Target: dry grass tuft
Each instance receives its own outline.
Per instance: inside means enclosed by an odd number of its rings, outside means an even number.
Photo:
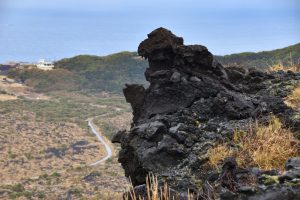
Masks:
[[[159,187],[159,185],[158,180],[156,176],[150,173],[146,178],[147,200],[171,200],[170,189],[167,184],[166,185],[165,183],[163,187]],[[140,196],[137,196],[134,190],[134,188],[132,184],[130,184],[129,191],[129,193],[125,195],[125,199],[128,200],[144,200],[144,198]]]
[[[275,64],[269,67],[269,70],[270,72],[275,71],[286,71],[299,72],[299,70],[297,66],[295,65],[289,67],[285,66],[281,63],[277,63],[279,64]]]
[[[276,64],[269,66],[269,70],[270,72],[275,71],[287,71],[287,68],[280,63],[279,63],[277,64]]]
[[[223,160],[227,157],[228,157],[232,156],[234,152],[233,151],[230,147],[229,149],[225,144],[219,144],[213,148],[209,150],[209,159],[210,165],[214,167],[214,168],[218,168]]]
[[[151,173],[146,177],[146,180],[147,200],[176,200],[180,198],[177,195],[175,198],[173,193],[171,196],[171,191],[169,186],[168,186],[166,182],[163,186],[159,186],[159,183],[157,177]],[[131,183],[127,191],[129,191],[124,197],[125,200],[145,200],[145,198],[138,196],[137,195],[134,190],[134,188],[132,184]],[[188,200],[196,199],[194,197],[194,194],[189,192],[187,192],[188,196]],[[209,200],[209,198],[202,198],[205,199]]]
[[[289,96],[287,96],[287,98],[285,100],[286,105],[292,108],[295,108],[300,106],[300,86],[299,86],[295,88]]]
[[[292,56],[290,53],[290,60],[288,66],[285,66],[282,62],[281,60],[279,63],[271,65],[270,67],[269,65],[269,69],[270,73],[272,71],[287,71],[298,72],[300,71],[300,67],[298,62],[298,66],[295,62],[294,64]]]
[[[292,132],[288,129],[283,128],[280,120],[273,115],[271,115],[267,126],[260,125],[256,122],[254,129],[251,129],[247,132],[240,132],[236,131],[233,140],[237,148],[228,147],[226,144],[220,144],[213,148],[208,151],[210,158],[209,162],[212,166],[217,168],[222,160],[228,156],[232,156],[236,157],[238,164],[243,167],[256,166],[264,170],[277,169],[283,170],[285,161],[290,157],[300,156],[298,148],[299,141],[293,136]]]

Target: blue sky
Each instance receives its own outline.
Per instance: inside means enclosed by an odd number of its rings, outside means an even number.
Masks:
[[[300,0],[294,0],[183,0],[155,0],[149,1],[131,0],[0,0],[0,59],[0,63],[11,60],[33,61],[43,58],[55,60],[80,54],[89,54],[104,55],[125,50],[135,51],[140,41],[144,39],[149,32],[158,27],[166,27],[178,35],[184,37],[186,44],[202,44],[208,47],[212,53],[220,55],[228,54],[237,52],[269,50],[283,47],[300,42]]]

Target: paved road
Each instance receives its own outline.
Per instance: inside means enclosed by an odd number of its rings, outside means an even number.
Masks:
[[[88,125],[91,129],[94,134],[95,134],[98,139],[104,146],[106,150],[107,154],[104,158],[102,158],[99,160],[91,164],[90,165],[90,166],[94,166],[100,164],[104,162],[108,159],[112,157],[112,149],[110,147],[105,141],[101,135],[95,128],[92,122],[92,119],[88,119],[87,122],[88,120]]]

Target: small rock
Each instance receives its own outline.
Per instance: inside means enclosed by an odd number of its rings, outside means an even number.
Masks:
[[[195,82],[201,82],[201,79],[197,78],[199,77],[192,76],[191,78],[190,76],[190,81]]]
[[[286,163],[285,166],[286,170],[288,170],[296,168],[300,169],[300,157],[292,157],[294,158],[289,158]]]
[[[177,132],[181,125],[181,123],[180,123],[176,126],[174,126],[169,129],[169,132],[173,134],[175,134]]]
[[[298,178],[300,178],[300,169],[294,169],[290,170],[286,172],[281,176],[279,176],[279,180],[282,184],[284,181],[288,181]]]
[[[256,176],[259,176],[261,174],[261,170],[259,168],[255,167],[254,167],[250,169],[250,172]]]
[[[174,72],[171,77],[170,80],[175,83],[180,82],[181,78],[181,76],[179,72]]]
[[[222,188],[221,192],[220,193],[220,198],[223,200],[231,200],[236,198],[237,196],[238,195],[225,188]]]
[[[238,188],[238,191],[242,193],[248,194],[252,194],[256,193],[256,189],[254,187],[248,186],[242,186]]]
[[[292,183],[296,184],[300,183],[300,178],[296,178],[291,181]]]
[[[181,77],[181,81],[185,84],[188,84],[188,82],[186,78],[185,77]]]

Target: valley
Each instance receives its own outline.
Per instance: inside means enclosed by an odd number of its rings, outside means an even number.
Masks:
[[[1,89],[8,92],[15,98],[3,98],[0,102],[0,155],[1,159],[0,166],[0,199],[59,199],[63,198],[82,199],[108,199],[114,195],[118,200],[121,194],[126,190],[127,181],[123,171],[116,157],[119,146],[110,144],[109,139],[105,139],[112,147],[112,158],[108,158],[105,162],[93,166],[89,166],[107,155],[105,147],[97,138],[91,130],[86,120],[93,117],[93,127],[106,138],[110,138],[114,131],[126,128],[130,125],[131,114],[130,109],[122,97],[115,95],[109,95],[101,93],[93,95],[63,92],[54,92],[45,94],[30,92],[31,88],[12,81],[1,85]],[[44,98],[30,98],[34,94]],[[109,123],[113,120],[117,123]],[[30,94],[29,97],[23,94]]]

